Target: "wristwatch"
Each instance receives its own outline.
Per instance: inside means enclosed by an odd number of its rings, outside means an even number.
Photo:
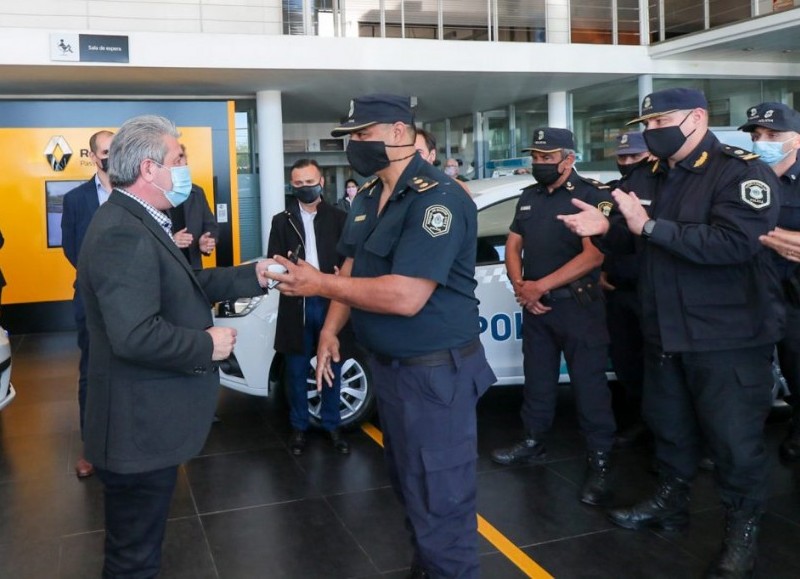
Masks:
[[[653,231],[656,224],[656,220],[652,219],[648,219],[644,224],[641,233],[641,237],[648,240],[651,236]]]

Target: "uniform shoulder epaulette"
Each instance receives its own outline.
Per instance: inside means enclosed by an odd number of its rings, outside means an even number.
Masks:
[[[610,186],[600,181],[590,178],[581,176],[580,179],[585,182],[594,186],[599,189],[605,190],[609,190]]]
[[[377,182],[379,178],[377,176],[370,179],[367,181],[358,189],[357,194],[369,189]]]
[[[723,152],[729,156],[745,161],[751,161],[759,158],[759,155],[747,150],[727,145],[722,145]]]
[[[424,192],[437,186],[438,182],[430,178],[421,175],[412,178],[406,183],[409,187],[420,193]]]

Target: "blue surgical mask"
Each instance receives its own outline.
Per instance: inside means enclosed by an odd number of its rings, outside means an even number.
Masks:
[[[792,150],[784,152],[783,150],[783,146],[786,142],[790,141],[795,137],[793,137],[784,141],[777,142],[771,141],[765,141],[761,140],[753,142],[753,152],[759,155],[762,160],[771,166],[775,166],[788,156]]]
[[[172,190],[166,190],[153,183],[155,187],[163,192],[166,198],[173,207],[177,207],[187,200],[191,191],[192,183],[190,170],[188,165],[174,166],[169,168],[171,174],[172,186]],[[160,167],[167,168],[166,166],[156,162]]]

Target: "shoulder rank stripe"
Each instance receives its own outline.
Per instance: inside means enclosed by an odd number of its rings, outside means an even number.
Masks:
[[[420,193],[424,192],[437,186],[439,182],[420,176],[418,176],[411,179],[407,182],[407,186]]]

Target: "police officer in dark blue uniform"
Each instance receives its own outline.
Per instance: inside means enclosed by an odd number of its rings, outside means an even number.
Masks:
[[[797,152],[800,148],[800,113],[784,104],[775,102],[764,102],[748,109],[746,123],[738,128],[750,133],[753,140],[753,152],[758,154],[762,160],[771,166],[780,182],[780,212],[777,226],[783,230],[800,231],[800,157]],[[789,433],[780,446],[781,457],[790,461],[800,460],[800,284],[798,278],[800,267],[797,263],[787,260],[777,247],[772,246],[767,242],[768,247],[778,250],[772,254],[784,289],[784,300],[786,308],[786,322],[785,335],[777,346],[779,364],[790,391],[793,409],[793,417]]]
[[[610,342],[609,354],[622,392],[614,391],[614,397],[622,399],[620,404],[615,399],[616,416],[619,430],[615,439],[615,446],[623,448],[631,446],[648,434],[641,417],[641,406],[644,365],[643,340],[640,325],[640,311],[637,290],[640,263],[639,252],[622,255],[606,254],[602,267],[600,283],[605,292],[607,320]],[[625,179],[634,169],[647,163],[650,155],[641,132],[624,132],[617,136],[616,158],[621,178],[608,183],[610,188],[625,187]],[[642,200],[645,205],[651,200]]]
[[[655,450],[660,472],[656,494],[630,507],[609,511],[610,521],[625,528],[679,529],[688,524],[689,488],[706,442],[710,451],[722,501],[728,513],[723,548],[708,569],[707,578],[750,578],[755,567],[757,535],[766,494],[767,458],[764,442],[764,423],[771,406],[771,359],[773,348],[782,334],[783,306],[778,279],[770,253],[758,240],[777,224],[779,207],[777,179],[768,166],[748,151],[722,145],[708,129],[708,105],[703,93],[693,89],[674,88],[656,92],[643,99],[641,116],[631,122],[645,122],[644,137],[651,153],[660,160],[633,172],[627,182],[629,194],[617,189],[612,193],[623,218],[609,229],[609,222],[593,207],[583,204],[581,213],[559,217],[578,235],[606,234],[600,243],[621,252],[636,239],[645,239],[639,284],[645,352],[644,418],[655,437]],[[638,199],[638,192],[653,194],[649,215]]]
[[[615,428],[610,392],[605,375],[609,343],[602,292],[598,282],[603,255],[589,240],[575,237],[556,220],[556,214],[576,211],[571,202],[576,197],[608,212],[613,208],[607,185],[581,177],[574,169],[575,147],[572,133],[566,129],[548,127],[535,130],[531,152],[533,158],[532,173],[538,183],[524,189],[518,202],[506,244],[506,268],[518,301],[523,308],[523,345],[525,384],[521,416],[525,430],[524,437],[510,447],[493,450],[491,459],[500,464],[522,463],[544,459],[546,451],[543,439],[551,427],[555,414],[561,353],[565,356],[575,396],[580,426],[587,443],[587,475],[580,491],[580,501],[594,505],[606,504],[612,499],[609,466]]]
[[[339,275],[323,275],[301,260],[296,266],[281,258],[289,273],[274,275],[281,291],[290,295],[320,295],[333,300],[320,336],[318,351],[318,384],[331,380],[331,360],[339,360],[337,334],[349,316],[358,341],[369,350],[390,480],[405,509],[414,549],[411,577],[477,577],[476,475],[477,437],[475,406],[480,395],[496,380],[479,341],[478,301],[473,293],[478,214],[474,202],[455,181],[424,161],[414,149],[415,132],[409,97],[373,95],[353,99],[348,121],[331,133],[335,136],[351,135],[346,154],[353,168],[363,175],[378,175],[364,185],[354,200],[337,250],[346,258]]]

